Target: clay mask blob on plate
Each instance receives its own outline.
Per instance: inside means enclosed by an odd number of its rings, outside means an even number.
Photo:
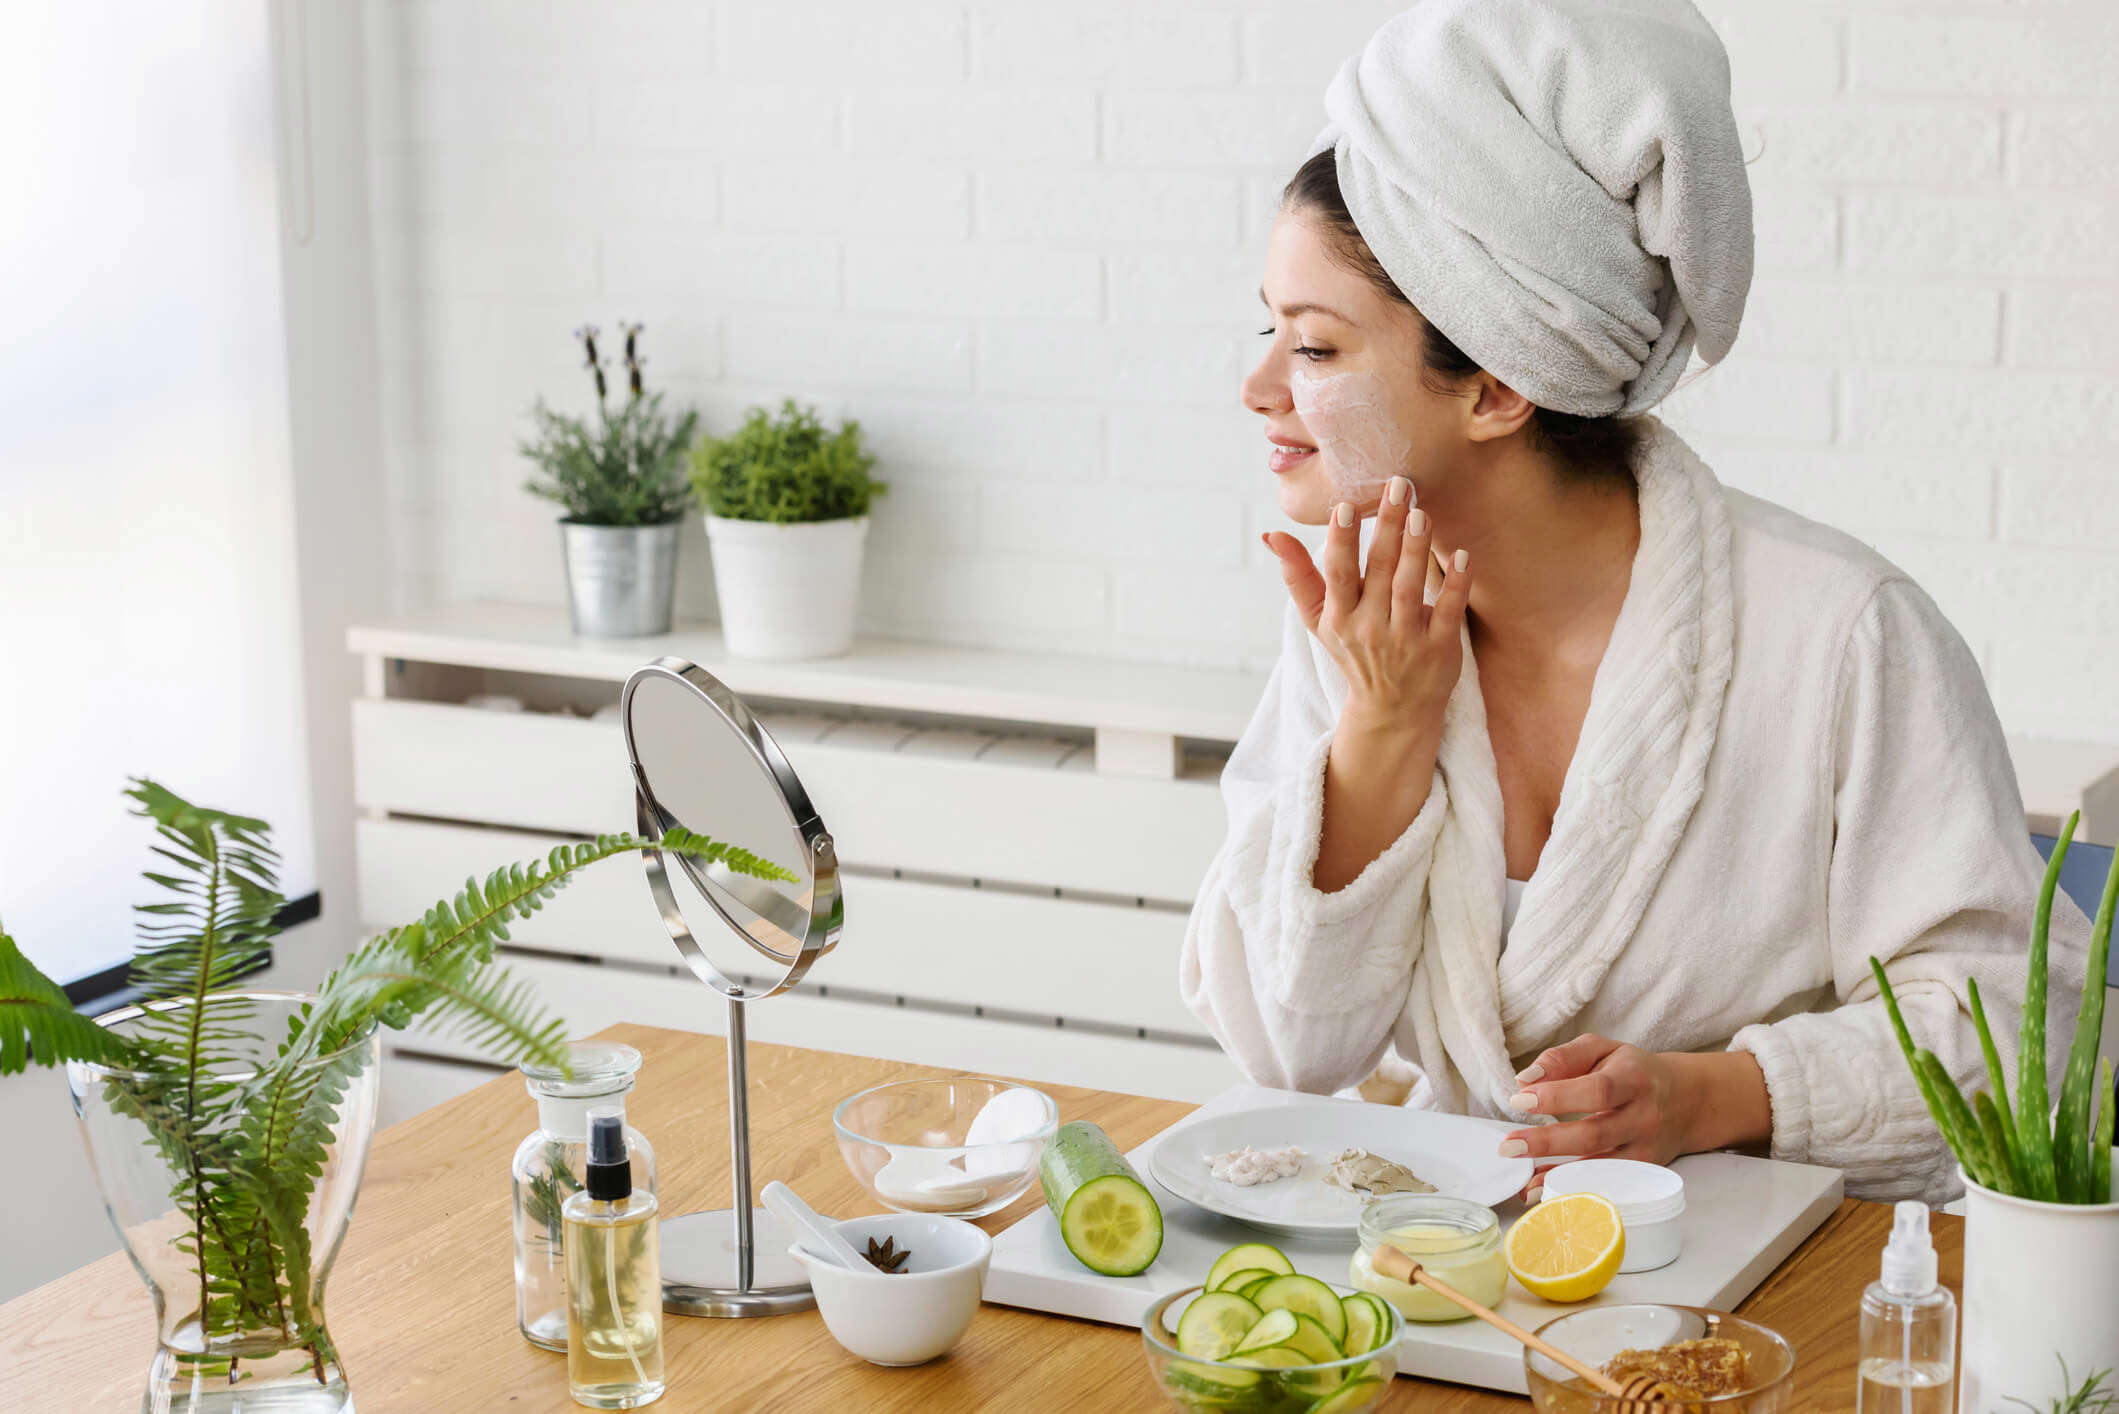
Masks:
[[[1392,415],[1388,385],[1380,373],[1364,370],[1319,376],[1297,367],[1289,377],[1292,403],[1318,449],[1320,462],[1327,472],[1335,499],[1361,501],[1379,497],[1390,477],[1404,473],[1411,456],[1411,442]]]

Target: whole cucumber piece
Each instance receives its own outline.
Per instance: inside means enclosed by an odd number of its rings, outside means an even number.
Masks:
[[[1146,1269],[1158,1256],[1163,1240],[1163,1221],[1158,1204],[1126,1159],[1098,1126],[1081,1120],[1062,1124],[1046,1146],[1039,1165],[1041,1188],[1069,1251],[1089,1269],[1108,1276],[1132,1276]]]

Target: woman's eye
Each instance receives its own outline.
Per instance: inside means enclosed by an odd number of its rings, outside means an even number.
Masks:
[[[1277,330],[1270,326],[1265,329],[1258,331],[1261,336],[1272,336]]]
[[[1291,352],[1305,357],[1314,363],[1322,361],[1330,357],[1333,351],[1326,349],[1309,346],[1296,346]]]

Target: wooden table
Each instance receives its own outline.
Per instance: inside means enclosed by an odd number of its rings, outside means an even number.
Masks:
[[[563,1357],[528,1345],[515,1327],[507,1170],[514,1147],[534,1126],[535,1110],[519,1076],[505,1075],[377,1136],[353,1224],[329,1288],[330,1324],[362,1414],[436,1414],[440,1411],[571,1411]],[[672,1411],[943,1411],[1034,1408],[1046,1411],[1147,1411],[1165,1407],[1148,1378],[1137,1331],[988,1305],[952,1354],[915,1370],[882,1370],[845,1353],[831,1340],[814,1312],[751,1321],[669,1318],[665,1340],[670,1391],[653,1409]],[[122,1255],[112,1255],[0,1307],[0,1410],[120,1411],[134,1409],[153,1343],[147,1293]],[[1739,1309],[1786,1334],[1800,1353],[1794,1410],[1852,1408],[1859,1292],[1872,1278],[1890,1223],[1889,1207],[1849,1201]],[[910,1064],[759,1044],[750,1051],[754,1179],[783,1178],[826,1213],[873,1210],[836,1152],[827,1117],[837,1099],[873,1084],[948,1073]],[[716,1037],[620,1025],[602,1035],[638,1046],[646,1059],[628,1114],[656,1145],[665,1213],[726,1206],[729,1201],[722,1043]],[[1065,1117],[1094,1119],[1122,1149],[1138,1145],[1189,1112],[1182,1103],[1047,1085]],[[1527,1400],[1400,1378],[1383,1408],[1431,1411],[1524,1411]],[[1961,1222],[1936,1218],[1944,1281],[1961,1277]],[[1033,1209],[1036,1191],[981,1224],[995,1233]]]

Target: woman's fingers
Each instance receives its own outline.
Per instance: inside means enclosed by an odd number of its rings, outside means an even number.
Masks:
[[[1645,1078],[1638,1070],[1615,1064],[1599,1067],[1588,1074],[1571,1078],[1525,1084],[1521,1092],[1511,1099],[1510,1105],[1517,1113],[1557,1115],[1582,1114],[1619,1108],[1636,1100],[1646,1087]]]
[[[1322,571],[1326,588],[1325,609],[1342,618],[1351,613],[1360,600],[1359,542],[1358,519],[1351,501],[1339,501],[1332,507],[1324,546]]]
[[[1589,1115],[1582,1119],[1515,1131],[1502,1142],[1501,1151],[1504,1156],[1526,1155],[1535,1159],[1552,1156],[1585,1157],[1606,1155],[1608,1151],[1619,1150],[1641,1136],[1641,1121],[1626,1108]]]
[[[1586,1033],[1565,1043],[1542,1052],[1531,1065],[1517,1075],[1517,1080],[1527,1087],[1539,1081],[1567,1079],[1585,1075],[1623,1044],[1591,1033]]]
[[[1378,508],[1375,531],[1369,548],[1362,592],[1364,602],[1372,603],[1375,612],[1384,613],[1390,609],[1390,594],[1400,555],[1400,549],[1411,505],[1411,484],[1405,478],[1393,476],[1388,482]]]
[[[1424,511],[1412,507],[1406,518],[1396,568],[1391,580],[1390,598],[1392,623],[1418,627],[1425,604],[1425,586],[1429,563],[1431,540],[1428,518]]]
[[[1314,633],[1317,627],[1326,592],[1325,581],[1312,560],[1308,550],[1296,537],[1285,532],[1273,531],[1262,536],[1265,546],[1278,558],[1285,585],[1306,627]]]
[[[1446,569],[1443,586],[1433,606],[1428,625],[1428,632],[1433,639],[1453,645],[1458,642],[1468,604],[1471,579],[1468,551],[1461,548],[1455,551]]]

